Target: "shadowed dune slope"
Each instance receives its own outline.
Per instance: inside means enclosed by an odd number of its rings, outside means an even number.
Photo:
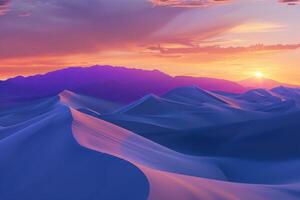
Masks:
[[[16,119],[14,130],[10,135],[3,137],[0,141],[0,199],[11,200],[21,199],[40,200],[64,200],[69,199],[76,200],[89,199],[93,200],[100,199],[137,199],[135,200],[147,199],[149,186],[146,178],[141,171],[131,164],[123,160],[101,153],[97,153],[89,150],[78,145],[74,139],[71,127],[72,121],[72,117],[68,108],[57,101],[52,103],[49,110],[49,105],[45,103],[44,113],[35,113],[34,119],[24,119],[20,123],[20,118],[14,117],[9,120]],[[27,104],[28,115],[33,115],[36,105],[31,108]],[[19,110],[14,110],[14,115],[19,116],[25,111],[21,109]],[[5,130],[13,127],[7,127],[0,130],[0,136]],[[8,120],[3,118],[0,121]]]
[[[121,108],[110,102],[65,91],[56,96],[20,103],[12,108],[0,109],[0,199],[11,200],[21,199],[40,200],[66,200],[98,199],[117,200],[121,199],[140,200],[144,199],[157,200],[173,199],[188,200],[207,200],[234,200],[238,199],[249,200],[272,200],[276,199],[297,200],[300,196],[300,176],[298,172],[300,166],[299,131],[298,91],[294,89],[279,88],[281,91],[254,90],[244,94],[212,93],[193,87],[186,87],[175,90],[162,97],[150,95]],[[261,105],[265,110],[258,109]]]
[[[103,152],[126,160],[132,163],[141,169],[149,181],[150,187],[149,199],[226,199],[271,199],[278,198],[297,199],[296,191],[299,189],[299,177],[291,183],[277,184],[271,181],[267,184],[257,183],[253,183],[254,179],[248,183],[238,183],[238,179],[239,175],[235,175],[234,183],[229,181],[233,177],[228,177],[220,167],[216,163],[221,163],[227,167],[227,173],[230,174],[230,164],[240,166],[245,165],[251,165],[259,174],[259,167],[263,168],[263,165],[256,165],[255,162],[244,162],[241,160],[234,160],[223,158],[194,157],[181,154],[154,143],[131,132],[104,121],[84,114],[72,109],[73,120],[73,133],[78,143],[85,147],[99,152]],[[248,173],[246,171],[240,170],[240,175]],[[282,168],[278,168],[273,171],[279,172]],[[299,162],[294,162],[297,166],[299,166]],[[288,166],[293,164],[289,162]],[[280,162],[275,164],[281,164]]]

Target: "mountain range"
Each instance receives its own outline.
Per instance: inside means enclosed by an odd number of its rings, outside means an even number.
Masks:
[[[24,77],[20,76],[3,81],[0,82],[0,98],[11,98],[16,99],[20,98],[25,99],[30,99],[56,95],[64,90],[69,90],[74,92],[109,100],[116,101],[123,103],[127,103],[140,98],[150,93],[160,95],[173,88],[186,85],[196,85],[208,90],[220,90],[230,92],[243,92],[244,88],[238,84],[230,81],[217,79],[207,78],[179,77],[173,77],[156,70],[151,71],[136,69],[130,69],[122,67],[100,66],[94,66],[89,68],[75,67],[69,68],[51,72],[41,75],[36,75],[28,77]]]
[[[90,96],[121,103],[128,103],[138,99],[148,94],[152,93],[156,95],[162,95],[172,89],[183,86],[196,86],[209,91],[222,91],[232,93],[241,93],[254,88],[264,88],[269,89],[280,85],[290,87],[290,85],[281,83],[267,79],[262,80],[250,79],[240,82],[235,82],[221,79],[202,77],[179,76],[173,77],[161,72],[157,70],[151,70],[131,69],[123,67],[101,66],[93,66],[91,67],[72,67],[43,74],[40,74],[27,77],[20,76],[6,80],[0,82],[0,96],[1,100],[8,99],[15,101],[21,100],[21,101],[56,95],[65,90]]]

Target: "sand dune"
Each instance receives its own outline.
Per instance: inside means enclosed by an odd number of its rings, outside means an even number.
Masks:
[[[153,200],[176,199],[184,200],[197,199],[223,200],[284,199],[288,200],[299,199],[300,179],[298,171],[300,167],[298,142],[300,138],[298,132],[300,115],[297,102],[297,89],[284,93],[276,91],[254,90],[243,95],[213,93],[191,87],[177,89],[162,97],[150,95],[125,107],[119,108],[113,103],[65,91],[56,96],[20,103],[13,108],[0,109],[0,199],[10,200],[21,199],[41,200],[124,199],[149,199]],[[211,125],[189,129],[187,125],[200,122]],[[117,125],[119,121],[126,122],[127,130]],[[265,105],[264,110],[256,110],[260,106],[253,107],[254,104]],[[114,117],[114,123],[102,119]],[[217,123],[218,120],[227,123]]]
[[[39,108],[45,110],[41,113],[31,113],[37,112],[35,102],[31,107],[27,105],[25,111],[23,108],[15,109],[14,116],[22,116],[22,119],[15,117],[9,120],[16,119],[12,126],[7,126],[0,130],[0,135],[5,134],[5,137],[0,137],[0,199],[7,200],[25,199],[36,200],[62,200],[71,199],[75,200],[90,199],[134,199],[139,200],[147,198],[149,187],[147,179],[139,169],[131,164],[118,158],[100,153],[96,153],[87,149],[80,147],[73,138],[71,126],[72,122],[72,118],[69,108],[60,103],[56,97],[56,101],[50,106],[47,104]],[[31,120],[23,116],[26,109],[26,114],[31,115],[35,114]],[[4,122],[1,118],[0,122]]]
[[[228,177],[226,173],[216,164],[218,159],[225,165],[230,168],[232,160],[224,158],[218,158],[210,159],[206,157],[194,157],[181,154],[154,143],[126,130],[104,121],[83,114],[76,111],[72,110],[73,121],[73,134],[77,141],[83,146],[99,152],[103,152],[114,156],[119,157],[132,163],[141,169],[149,181],[150,187],[149,199],[250,199],[267,199],[280,198],[297,199],[297,195],[294,196],[292,191],[296,191],[299,186],[298,179],[290,185],[285,183],[284,185],[271,183],[267,184],[251,184],[232,182],[228,182],[234,177]],[[239,160],[235,160],[234,165],[241,165]],[[253,166],[258,166],[254,162],[247,162]],[[294,170],[300,166],[300,162],[296,164]],[[240,170],[242,175],[248,172]],[[220,179],[224,181],[215,180]]]
[[[121,107],[122,106],[118,104],[97,98],[94,98],[89,96],[76,94],[73,92],[66,90],[64,90],[64,91],[58,94],[58,96],[60,99],[61,103],[78,110],[92,114],[101,115],[99,114],[109,113]]]
[[[125,106],[113,113],[101,116],[102,119],[109,121],[123,127],[139,133],[144,133],[144,129],[152,129],[156,131],[165,129],[180,130],[193,129],[203,127],[223,125],[252,120],[274,117],[275,114],[282,114],[282,112],[292,112],[300,110],[300,106],[292,103],[296,101],[291,97],[284,97],[271,91],[260,89],[252,90],[242,94],[238,94],[215,93],[203,90],[196,87],[181,87],[170,91],[161,97],[154,95],[148,95],[141,99]]]

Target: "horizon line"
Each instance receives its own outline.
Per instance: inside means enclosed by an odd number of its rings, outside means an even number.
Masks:
[[[97,64],[93,65],[83,66],[65,66],[61,68],[54,69],[50,71],[41,72],[25,75],[18,75],[9,77],[1,78],[0,76],[0,81],[3,82],[14,79],[18,78],[28,78],[36,76],[42,76],[51,73],[64,70],[71,69],[79,68],[83,69],[87,69],[95,67],[104,68],[104,67],[117,68],[121,68],[131,70],[136,70],[152,72],[157,71],[173,78],[178,77],[202,78],[221,80],[232,82],[240,85],[246,88],[249,88],[244,86],[240,82],[256,78],[253,74],[253,76],[249,76],[246,78],[238,80],[234,80],[223,78],[221,78],[210,76],[189,75],[185,74],[181,75],[173,75],[158,69],[145,69],[141,68],[124,66],[115,65],[111,65],[105,64],[103,65]],[[294,83],[286,83],[278,81],[274,79],[272,79],[266,76],[263,77],[259,79],[266,80],[268,80],[277,82],[278,84],[289,85],[292,87],[300,87],[300,84]]]

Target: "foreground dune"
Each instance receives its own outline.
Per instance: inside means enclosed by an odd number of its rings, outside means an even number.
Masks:
[[[21,103],[11,109],[0,109],[0,199],[9,200],[23,199],[38,200],[80,200],[85,199],[94,200],[98,199],[117,200],[121,199],[140,200],[144,199],[157,200],[173,199],[188,200],[198,199],[213,200],[266,200],[282,199],[287,200],[300,199],[300,175],[298,171],[300,166],[298,142],[300,138],[298,136],[300,112],[291,112],[290,106],[283,105],[291,99],[283,99],[285,94],[270,94],[263,91],[253,91],[245,95],[250,95],[251,99],[243,100],[244,96],[219,95],[210,93],[192,88],[179,89],[180,97],[177,92],[169,94],[173,100],[152,96],[114,111],[112,115],[123,115],[124,120],[132,120],[127,129],[102,119],[103,114],[117,106],[107,101],[99,100],[65,91],[57,96]],[[221,118],[232,116],[246,116],[242,121],[229,119],[230,124],[181,130],[174,129],[174,117],[178,111],[194,120],[193,113],[195,106],[199,106],[197,112],[204,109],[200,116],[204,119],[212,119],[217,115]],[[152,126],[161,128],[149,130],[139,124],[153,118],[163,117],[165,123],[171,126],[160,127],[159,121],[150,121]],[[252,98],[260,104],[270,105],[273,109],[266,111],[246,110],[253,105]],[[258,116],[256,120],[245,120],[249,117]],[[132,131],[139,125],[139,133]],[[288,111],[280,114],[276,111],[281,110]],[[192,95],[184,93],[192,90]],[[222,111],[224,115],[217,114]],[[297,102],[293,105],[297,107]],[[159,105],[158,109],[154,105]]]
[[[298,182],[290,184],[256,184],[229,182],[230,177],[227,177],[218,166],[214,165],[209,159],[201,159],[194,157],[188,156],[172,151],[145,139],[131,132],[104,121],[91,117],[74,110],[72,110],[73,122],[72,128],[74,136],[80,145],[93,150],[109,154],[126,160],[132,163],[144,172],[149,182],[150,188],[149,199],[244,199],[298,199],[296,192],[300,186]],[[222,181],[214,179],[223,179]]]
[[[20,124],[20,119],[16,119],[24,115],[22,109],[17,109],[10,115],[15,115],[14,119],[18,121],[15,125],[5,127],[0,129],[0,135],[5,134],[0,141],[0,200],[16,200],[20,199],[33,200],[63,200],[70,199],[74,200],[93,199],[132,199],[139,200],[147,198],[149,185],[147,180],[143,173],[136,167],[129,163],[116,157],[97,152],[91,151],[78,145],[72,135],[72,128],[71,130],[72,118],[69,108],[63,105],[58,101],[52,101],[51,105],[46,103],[44,108],[50,108],[41,113],[34,113],[34,119],[24,119]],[[35,111],[32,105],[31,110]],[[3,118],[1,122],[6,122]]]

